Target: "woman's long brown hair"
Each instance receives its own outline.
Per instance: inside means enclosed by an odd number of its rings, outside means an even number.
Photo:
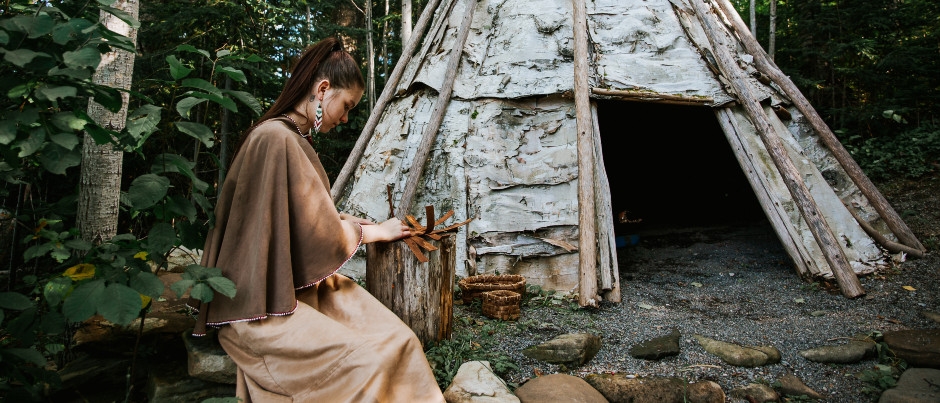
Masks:
[[[269,110],[260,117],[254,125],[245,131],[239,140],[233,158],[238,154],[249,132],[264,121],[277,117],[289,111],[300,101],[309,97],[314,84],[324,79],[329,81],[331,87],[339,89],[361,89],[365,88],[363,77],[358,65],[351,55],[346,51],[341,40],[335,37],[328,37],[307,48],[299,58],[290,75],[281,93]]]

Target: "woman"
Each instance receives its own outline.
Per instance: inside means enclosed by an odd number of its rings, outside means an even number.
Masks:
[[[304,51],[277,101],[245,135],[236,153],[216,206],[216,224],[207,238],[202,266],[220,268],[225,276],[236,283],[237,295],[231,299],[216,293],[211,303],[201,304],[194,334],[204,334],[206,325],[218,327],[220,344],[238,366],[237,395],[246,402],[440,402],[444,401],[416,335],[395,315],[354,282],[336,272],[363,243],[397,240],[410,235],[410,229],[396,218],[377,224],[338,213],[331,199],[328,178],[311,144],[312,132],[326,132],[348,120],[348,113],[363,96],[364,83],[358,66],[339,40],[329,37]]]

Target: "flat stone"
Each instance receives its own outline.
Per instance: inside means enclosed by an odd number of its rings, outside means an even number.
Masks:
[[[703,348],[709,353],[717,356],[730,365],[745,367],[754,367],[776,363],[780,361],[781,355],[777,348],[770,346],[743,346],[711,339],[700,335],[694,335],[694,337]]]
[[[752,383],[742,387],[736,388],[729,393],[733,398],[744,399],[750,402],[757,402],[761,403],[768,402],[775,402],[779,401],[780,397],[776,391],[771,386],[764,384]]]
[[[236,383],[237,366],[220,345],[215,330],[211,330],[203,337],[193,337],[188,330],[181,334],[187,353],[188,363],[187,368],[190,376],[209,382],[232,384]]]
[[[522,403],[566,402],[579,403],[607,403],[608,401],[602,394],[581,378],[564,374],[551,374],[533,378],[515,390],[515,394]]]
[[[130,359],[126,358],[116,358],[96,356],[84,354],[69,363],[58,372],[62,385],[62,389],[67,389],[93,382],[102,384],[102,380],[111,380],[118,379],[117,384],[124,384],[127,372],[130,366]]]
[[[580,366],[590,361],[600,349],[601,342],[599,337],[595,335],[586,333],[575,333],[562,335],[538,345],[529,347],[523,350],[522,354],[530,358],[545,362],[564,365],[570,367],[575,367]]]
[[[451,383],[444,392],[444,397],[447,403],[518,403],[521,401],[509,389],[503,380],[492,372],[488,361],[470,361],[461,365]]]
[[[903,372],[895,387],[884,391],[879,399],[878,403],[930,403],[940,402],[940,370],[929,368],[910,368]]]
[[[679,340],[681,335],[677,329],[673,329],[669,335],[654,338],[640,343],[634,346],[629,350],[629,354],[633,357],[638,359],[657,360],[669,356],[679,355],[680,349]]]
[[[923,367],[940,369],[940,329],[911,329],[884,333],[884,341],[893,352],[900,358],[904,359],[910,367]]]
[[[590,374],[583,379],[596,389],[610,402],[653,403],[724,403],[726,398],[725,393],[717,383],[710,381],[701,381],[689,384],[685,379],[664,377],[628,378],[625,374],[618,373],[614,374]]]
[[[792,396],[806,396],[812,399],[820,400],[824,398],[824,396],[807,386],[802,380],[791,374],[787,374],[778,379],[780,386],[780,391],[783,395]]]
[[[865,335],[856,335],[847,344],[821,346],[798,352],[804,358],[811,361],[823,363],[848,364],[860,362],[864,359],[874,355],[876,347],[876,343],[872,339]]]

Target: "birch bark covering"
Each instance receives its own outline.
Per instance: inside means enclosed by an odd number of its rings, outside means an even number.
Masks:
[[[116,235],[119,210],[123,153],[119,150],[113,149],[111,144],[98,145],[91,136],[85,135],[83,141],[77,223],[82,238],[93,243],[100,243]],[[102,56],[101,63],[93,76],[94,83],[116,88],[130,89],[135,55],[123,50],[116,49]],[[120,110],[114,114],[93,101],[89,102],[88,115],[104,128],[120,132],[125,127],[129,96],[127,92],[121,92],[123,102]],[[101,11],[99,22],[110,30],[130,38],[135,44],[138,31],[111,14]],[[111,6],[119,9],[137,18],[139,9],[138,0],[119,0]]]

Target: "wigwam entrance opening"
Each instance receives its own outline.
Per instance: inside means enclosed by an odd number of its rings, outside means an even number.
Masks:
[[[765,215],[711,109],[706,107],[668,105],[638,102],[598,101],[598,119],[605,166],[610,188],[616,236],[628,236],[680,232],[692,228],[766,223]],[[622,223],[618,219],[622,212],[630,222]]]

